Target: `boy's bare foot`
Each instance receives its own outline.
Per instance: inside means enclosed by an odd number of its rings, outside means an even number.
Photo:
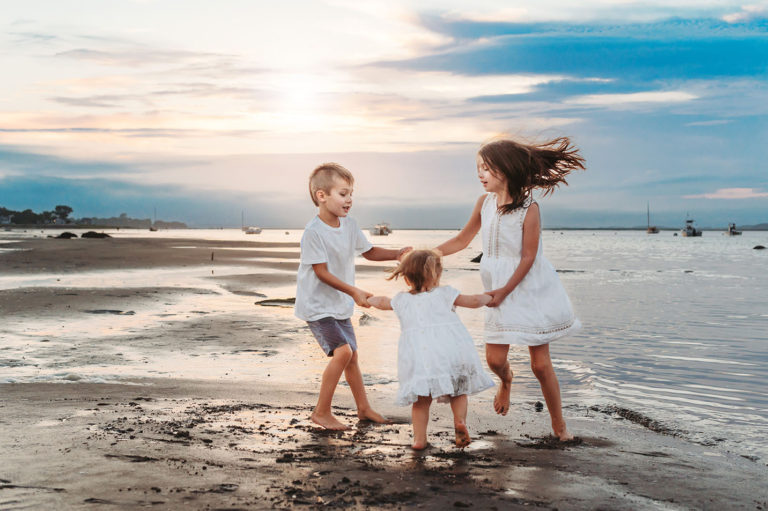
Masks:
[[[493,403],[495,412],[503,416],[507,415],[510,405],[510,399],[511,385],[513,377],[511,369],[509,372],[509,380],[506,382],[501,382]]]
[[[311,418],[310,416],[311,421],[329,430],[340,431],[348,430],[350,428],[338,420],[331,414],[325,415],[321,415],[316,413],[312,413]]]
[[[366,420],[377,423],[382,424],[392,424],[391,420],[386,418],[377,412],[370,408],[364,410],[358,410],[358,416],[359,420]]]
[[[418,451],[420,451],[426,449],[429,445],[429,443],[425,440],[421,441],[415,441],[412,445],[412,449]]]
[[[456,437],[455,439],[456,447],[463,448],[467,446],[471,443],[471,438],[469,434],[468,430],[465,424],[461,423],[456,425],[455,426],[455,433]]]

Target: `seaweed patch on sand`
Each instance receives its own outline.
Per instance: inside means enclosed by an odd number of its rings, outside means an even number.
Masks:
[[[646,428],[654,432],[677,437],[685,434],[688,432],[678,429],[673,429],[641,413],[626,408],[613,405],[605,406],[600,406],[594,405],[589,408],[590,410],[610,415],[615,415]]]

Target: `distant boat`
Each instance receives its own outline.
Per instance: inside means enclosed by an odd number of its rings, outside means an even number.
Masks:
[[[650,218],[649,201],[647,204],[647,234],[657,234],[659,233],[659,229],[655,226],[651,226],[650,223]]]
[[[730,236],[735,236],[743,234],[741,233],[743,232],[737,230],[736,228],[736,224],[734,223],[729,223],[727,232],[725,233]]]
[[[263,231],[260,227],[246,226],[244,224],[245,219],[244,216],[244,211],[241,211],[241,230],[246,234],[259,234]]]
[[[702,231],[694,226],[694,219],[687,219],[685,226],[681,231],[681,235],[684,237],[702,237]]]
[[[149,229],[149,231],[153,232],[157,232],[156,221],[157,214],[156,213],[156,207],[154,207],[152,224],[151,225]]]
[[[370,228],[370,233],[373,235],[389,235],[392,231],[388,223],[380,223]]]

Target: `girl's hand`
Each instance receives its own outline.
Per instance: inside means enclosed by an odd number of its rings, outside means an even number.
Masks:
[[[413,250],[413,247],[409,246],[401,248],[398,252],[397,259],[398,261],[402,261],[402,258],[409,252]]]
[[[496,307],[501,304],[506,297],[510,294],[511,290],[508,291],[504,288],[500,288],[485,293],[492,297],[490,301],[486,305],[489,307]]]

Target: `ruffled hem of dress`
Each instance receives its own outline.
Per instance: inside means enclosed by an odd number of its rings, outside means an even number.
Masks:
[[[461,380],[447,376],[429,379],[425,378],[412,382],[406,387],[400,386],[396,400],[396,405],[403,406],[409,405],[417,401],[419,396],[432,396],[434,400],[446,396],[473,395],[488,389],[495,385],[489,376],[484,373],[476,373],[472,376],[468,376],[468,381],[456,385],[456,381]],[[440,402],[445,402],[445,400],[440,400]]]
[[[503,344],[523,346],[537,346],[547,344],[553,341],[572,334],[580,329],[582,325],[578,319],[574,319],[574,321],[568,326],[555,331],[541,334],[514,330],[504,331],[490,331],[486,330],[484,338],[486,344]]]

